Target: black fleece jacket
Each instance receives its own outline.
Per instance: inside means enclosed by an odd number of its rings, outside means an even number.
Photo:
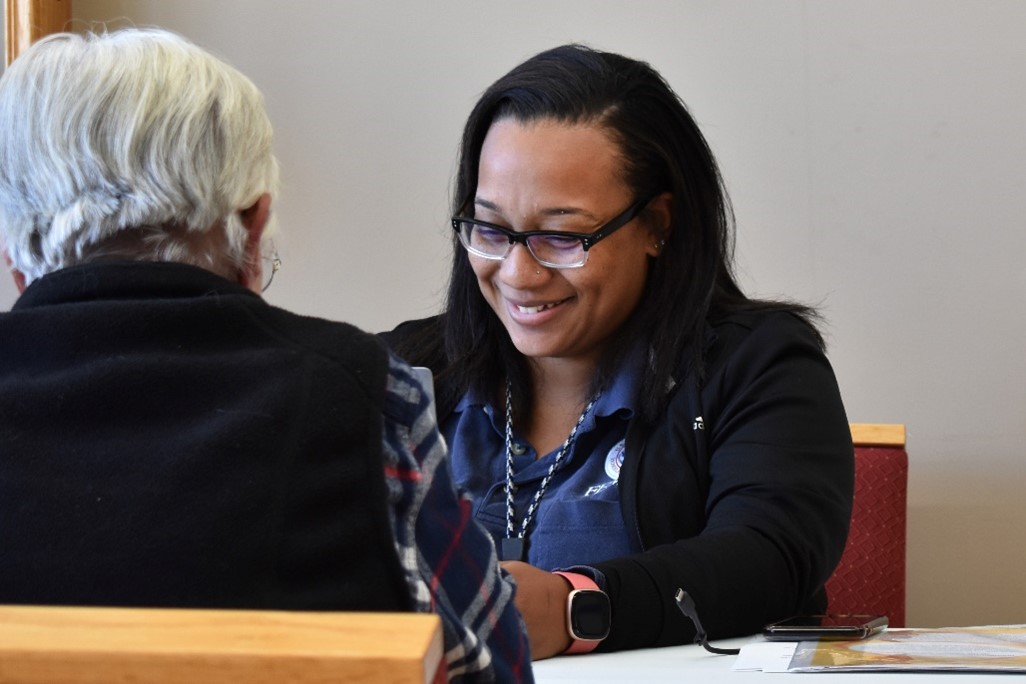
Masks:
[[[701,382],[691,370],[692,352],[684,350],[662,415],[651,424],[637,417],[629,427],[624,461],[619,479],[623,517],[644,550],[640,553],[593,564],[605,576],[613,613],[612,631],[599,650],[616,650],[686,643],[694,639],[694,629],[675,607],[674,594],[679,586],[690,593],[711,639],[755,633],[765,624],[793,614],[819,612],[827,606],[823,586],[839,560],[846,541],[853,495],[854,461],[850,432],[835,376],[809,324],[788,312],[736,314],[708,325],[704,349],[705,371]],[[439,319],[406,322],[384,336],[387,342],[402,351],[412,363],[430,366],[443,379],[444,362],[435,347],[425,343],[422,359],[411,353],[419,340],[438,339]],[[436,387],[441,422],[458,399],[452,387]]]

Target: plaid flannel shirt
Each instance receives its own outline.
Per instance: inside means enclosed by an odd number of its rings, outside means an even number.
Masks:
[[[391,355],[386,391],[383,444],[386,478],[396,545],[417,611],[438,613],[443,625],[446,661],[450,681],[533,682],[528,638],[519,613],[514,607],[514,584],[500,568],[490,535],[472,518],[470,501],[456,491],[448,464],[446,443],[439,433],[431,399],[406,363]]]

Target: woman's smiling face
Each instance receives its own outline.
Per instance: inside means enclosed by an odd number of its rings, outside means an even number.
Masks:
[[[646,225],[643,214],[590,249],[588,260],[581,268],[554,269],[541,266],[523,245],[516,245],[504,260],[496,261],[469,255],[481,292],[504,325],[517,349],[527,357],[572,359],[596,363],[610,337],[637,307],[646,280],[649,258],[659,254],[658,236]],[[474,208],[475,218],[519,231],[544,230],[591,233],[641,198],[634,197],[623,179],[621,152],[602,127],[588,124],[567,124],[549,119],[523,123],[507,118],[492,123],[482,146]]]

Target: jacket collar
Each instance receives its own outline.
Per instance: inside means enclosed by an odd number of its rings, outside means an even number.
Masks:
[[[32,282],[13,305],[12,310],[84,301],[186,298],[215,295],[238,295],[260,297],[248,289],[202,268],[184,264],[164,262],[114,261],[73,266],[50,273]]]

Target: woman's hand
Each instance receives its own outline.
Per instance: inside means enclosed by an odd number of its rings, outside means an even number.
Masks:
[[[520,561],[508,561],[501,564],[513,577],[517,586],[515,602],[525,621],[531,646],[532,659],[538,660],[562,654],[572,643],[567,628],[567,601],[572,588],[569,582],[561,576],[540,569]]]

